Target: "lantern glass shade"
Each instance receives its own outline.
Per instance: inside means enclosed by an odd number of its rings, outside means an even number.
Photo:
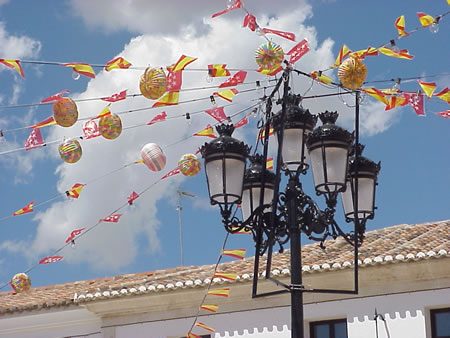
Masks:
[[[321,142],[317,144],[312,144],[309,148],[309,153],[311,162],[311,166],[316,190],[319,193],[338,192],[344,190],[346,186],[346,180],[348,156],[348,143],[341,143],[334,141],[332,142]]]
[[[253,186],[244,187],[241,206],[242,218],[245,222],[251,215],[260,205],[260,195],[262,190],[260,185],[255,185]],[[265,209],[265,211],[270,212],[272,209],[271,204],[273,199],[274,189],[273,185],[267,185],[266,183],[266,187],[264,190],[264,198],[263,205],[271,205]]]
[[[214,153],[205,157],[205,166],[210,198],[212,203],[225,204],[241,203],[243,182],[245,168],[245,156],[237,153],[228,153]]]
[[[290,171],[296,171],[298,167],[301,167],[307,170],[308,166],[309,158],[308,153],[305,149],[305,143],[304,141],[307,135],[311,131],[300,128],[291,128],[289,129],[284,129],[283,143],[282,152],[283,163],[286,168]]]
[[[362,172],[360,172],[358,180],[358,204],[357,206],[358,210],[357,215],[358,219],[364,219],[371,218],[374,213],[375,191],[376,181],[376,177],[371,177]],[[341,194],[344,211],[346,218],[351,219],[355,219],[354,203],[355,189],[355,178],[353,177],[351,181],[347,181],[347,187],[346,191]]]

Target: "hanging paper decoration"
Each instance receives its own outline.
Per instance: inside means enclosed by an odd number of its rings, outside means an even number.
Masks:
[[[115,139],[120,136],[120,135],[122,131],[122,124],[121,120],[119,116],[114,114],[107,114],[100,119],[99,124],[99,131],[102,136],[107,139],[111,140]]]
[[[198,59],[197,58],[191,57],[185,55],[181,55],[181,56],[174,66],[172,70],[174,72],[180,71],[184,70],[186,66],[187,66]]]
[[[148,67],[140,78],[140,83],[139,85],[140,91],[144,97],[149,98],[147,99],[155,100],[159,98],[166,92],[167,86],[167,78],[165,73],[162,68],[154,68]]]
[[[407,36],[411,35],[405,31],[405,18],[403,14],[402,16],[398,17],[395,22],[395,27],[397,28],[399,37]]]
[[[274,69],[264,69],[260,67],[257,71],[265,75],[272,76],[276,75],[278,73],[283,70],[283,67],[280,65],[279,67],[273,70]]]
[[[53,116],[50,117],[32,126],[28,127],[30,129],[45,127],[48,126],[57,124],[56,123],[56,121],[55,121]]]
[[[71,189],[66,191],[66,196],[68,197],[77,199],[79,196],[82,190],[85,185],[86,184],[84,184],[77,183],[73,185]]]
[[[262,30],[264,34],[269,34],[269,33],[277,35],[292,41],[295,41],[295,35],[296,34],[287,32],[271,29],[267,28],[263,28]]]
[[[12,216],[16,216],[19,215],[33,212],[34,201],[32,201],[24,207],[13,213]]]
[[[65,127],[69,127],[75,124],[78,118],[78,112],[76,103],[70,98],[64,97],[54,102],[53,107],[53,111],[54,119],[59,126]]]
[[[215,332],[215,329],[204,324],[205,323],[199,322],[197,322],[196,321],[195,326],[200,327],[206,330],[211,332]]]
[[[208,65],[208,75],[211,77],[221,77],[230,76],[230,74],[229,70],[226,69],[226,64],[212,64]]]
[[[293,64],[297,61],[309,51],[309,47],[308,42],[306,39],[304,39],[290,50],[290,51],[286,54],[291,56],[290,57],[289,64]]]
[[[133,191],[130,195],[130,196],[127,197],[128,204],[131,205],[133,204],[134,200],[135,200],[139,197],[139,193],[138,195],[137,193]]]
[[[31,279],[24,273],[18,273],[13,276],[13,277],[9,283],[16,293],[20,293],[28,291],[31,287]]]
[[[220,91],[213,93],[213,95],[216,95],[229,102],[232,102],[233,97],[239,93],[238,90],[234,89],[228,89]]]
[[[118,57],[108,62],[107,63],[105,66],[105,70],[108,72],[112,70],[113,69],[128,69],[132,64],[126,60],[122,57]]]
[[[228,8],[220,12],[216,13],[212,15],[212,18],[214,18],[218,16],[222,15],[231,11],[235,9],[241,8],[242,6],[241,0],[234,0],[234,1],[230,6],[229,4]]]
[[[122,215],[123,214],[114,214],[112,215],[107,217],[99,220],[99,222],[108,222],[117,223]]]
[[[250,30],[254,32],[256,30],[257,26],[256,20],[255,16],[249,13],[244,17],[243,26],[241,27],[248,27]]]
[[[311,77],[315,80],[322,83],[329,85],[331,82],[332,84],[332,79],[322,73],[322,71],[314,71],[310,73]]]
[[[344,60],[351,52],[351,50],[344,44],[341,48],[339,52],[335,62],[330,68],[335,68],[340,66]]]
[[[271,157],[267,159],[266,164],[266,169],[271,170],[269,169],[273,169],[274,162],[274,158],[272,157]]]
[[[200,172],[201,168],[201,163],[197,156],[193,154],[186,154],[182,156],[178,162],[178,167],[181,173],[185,176],[191,177],[196,175]]]
[[[349,57],[339,66],[338,72],[338,76],[340,80],[342,85],[346,88],[353,89],[357,89],[361,87],[365,80],[367,75],[367,69],[365,65],[359,58]]]
[[[178,167],[174,169],[169,172],[161,178],[161,180],[172,176],[176,175],[180,173],[180,169]]]
[[[214,131],[211,125],[208,124],[207,127],[202,130],[198,132],[193,134],[193,136],[204,136],[212,138],[216,138]]]
[[[431,16],[421,12],[417,12],[417,15],[419,19],[420,23],[424,28],[430,26],[434,23],[435,23],[435,19]]]
[[[200,306],[200,308],[211,312],[216,313],[218,309],[218,305],[216,304],[204,304]]]
[[[101,100],[109,102],[116,102],[121,100],[125,100],[126,99],[127,91],[128,90],[124,90],[119,93],[114,94],[108,97],[101,98]]]
[[[171,92],[168,92],[161,98],[155,103],[154,103],[152,107],[166,106],[173,105],[177,105],[179,101],[179,92],[175,91]]]
[[[228,297],[230,292],[230,288],[219,288],[221,289],[216,289],[210,290],[206,293],[209,295],[212,295],[224,297]]]
[[[72,241],[76,238],[76,236],[80,235],[85,228],[80,228],[82,229],[77,229],[72,231],[71,233],[65,241],[66,244],[71,242]]]
[[[39,261],[39,264],[47,264],[60,261],[64,258],[61,256],[49,256],[44,258]]]
[[[88,120],[83,123],[82,128],[84,135],[84,137],[87,139],[91,139],[100,136],[100,133],[99,128],[95,120],[93,119],[89,120]]]
[[[410,60],[414,58],[414,56],[410,55],[408,51],[406,49],[397,51],[393,49],[386,47],[381,47],[377,50],[381,53],[387,56],[389,56],[399,58],[406,59]]]
[[[228,256],[239,259],[243,259],[245,256],[246,249],[236,249],[232,250],[222,250],[222,254]]]
[[[182,83],[182,71],[173,71],[174,66],[169,66],[171,67],[166,67],[168,71],[167,80],[167,91],[170,92],[177,92],[181,89]]]
[[[444,111],[436,113],[437,115],[445,118],[450,119],[450,110],[446,110],[448,111]]]
[[[95,117],[98,118],[102,118],[103,116],[110,115],[111,113],[110,107],[111,103],[104,107],[103,110]]]
[[[231,77],[221,84],[220,83],[219,88],[221,88],[235,86],[244,82],[246,77],[247,73],[246,71],[239,71]]]
[[[216,272],[213,277],[214,278],[220,278],[231,281],[235,281],[237,277],[237,274],[233,273],[222,273]]]
[[[279,67],[284,59],[284,53],[281,47],[275,43],[271,42],[261,45],[256,51],[255,58],[256,62],[262,69],[269,70],[273,70]]]
[[[62,160],[67,163],[75,163],[79,161],[82,155],[82,149],[80,143],[75,139],[67,139],[62,142],[58,148],[59,153]]]
[[[375,88],[363,88],[362,91],[373,97],[386,105],[390,104],[389,103],[384,93],[381,91]]]
[[[386,104],[385,111],[387,111],[399,106],[403,106],[408,104],[408,100],[404,97],[399,96],[395,95],[393,95],[389,98],[389,102],[387,106]]]
[[[376,56],[378,55],[378,51],[377,48],[372,47],[368,47],[367,49],[351,52],[349,55],[353,57],[357,57],[361,59],[362,60],[367,56]]]
[[[235,130],[236,129],[243,126],[248,124],[248,119],[249,115],[244,116],[236,125],[234,125]]]
[[[27,151],[36,148],[44,146],[44,141],[43,139],[39,128],[34,128],[27,139],[25,143],[25,150]]]
[[[0,63],[1,63],[10,68],[14,69],[19,73],[22,78],[24,78],[24,73],[22,67],[20,63],[20,60],[16,60],[0,59]]]
[[[216,107],[218,108],[208,109],[210,110],[205,110],[205,112],[219,122],[227,121],[228,120],[226,116],[224,111],[224,107]]]
[[[141,152],[141,156],[143,160],[145,165],[152,171],[161,171],[165,167],[166,163],[166,157],[163,152],[159,145],[152,143],[148,143],[142,148]]]
[[[424,98],[423,93],[419,92],[420,93],[403,93],[403,96],[407,101],[413,108],[417,115],[421,116],[425,116],[426,115],[424,109]]]
[[[163,112],[157,115],[153,118],[152,119],[147,125],[152,125],[158,122],[164,122],[167,116],[166,112]]]
[[[449,88],[445,88],[440,92],[433,95],[447,102],[448,103],[450,103],[450,92]]]
[[[90,78],[95,78],[95,73],[93,69],[89,64],[83,63],[67,63],[61,65],[68,67],[72,67],[73,71],[79,74],[86,76]]]
[[[437,88],[436,83],[432,82],[424,82],[420,80],[418,80],[418,82],[420,86],[427,96],[429,98],[431,98],[432,97],[435,90]]]
[[[41,101],[40,103],[46,103],[59,100],[61,99],[63,94],[71,92],[68,90],[64,90],[47,98]]]

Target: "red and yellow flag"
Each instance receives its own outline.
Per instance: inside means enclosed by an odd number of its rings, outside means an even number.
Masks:
[[[30,213],[34,211],[33,209],[34,201],[32,201],[27,205],[21,209],[20,209],[12,214],[13,216],[22,215],[20,214]]]
[[[422,26],[423,27],[427,27],[435,23],[435,19],[431,16],[421,12],[417,12],[417,15],[419,19],[420,23]]]
[[[420,86],[427,96],[429,99],[432,96],[436,88],[437,88],[436,83],[432,82],[425,82],[418,80],[418,82]]]
[[[226,69],[226,64],[212,64],[208,65],[208,75],[211,77],[221,77],[230,76],[230,74],[229,70]]]
[[[72,67],[73,71],[80,74],[91,78],[95,78],[95,73],[93,69],[89,64],[83,63],[66,63],[61,65],[68,67]]]
[[[377,56],[378,54],[378,50],[374,47],[369,47],[366,49],[360,50],[350,53],[350,56],[360,58],[361,60],[365,58],[367,56]]]
[[[219,289],[209,290],[208,293],[208,295],[212,295],[224,297],[228,297],[229,296],[230,288],[221,288]]]
[[[197,58],[182,55],[173,67],[172,71],[175,72],[179,71],[184,70],[186,66],[193,62],[197,60]]]
[[[220,278],[225,279],[231,281],[235,281],[237,277],[237,274],[233,273],[222,273],[216,272],[213,277],[216,278]]]
[[[30,129],[45,127],[48,126],[57,124],[56,123],[56,122],[53,117],[53,116],[50,117],[32,126],[28,127]]]
[[[447,102],[448,103],[450,103],[450,92],[449,88],[445,88],[440,92],[433,95]]]
[[[263,128],[259,131],[257,139],[260,140],[264,139],[265,137],[265,128]],[[273,135],[274,133],[274,129],[275,128],[271,127],[269,129],[269,137]]]
[[[83,184],[77,183],[73,185],[71,189],[66,191],[67,198],[68,197],[77,199],[79,196],[82,190],[85,185],[86,184]]]
[[[24,73],[22,67],[20,63],[20,60],[16,60],[0,59],[0,63],[1,63],[8,67],[16,70],[21,76],[22,77],[24,77]]]
[[[202,130],[198,132],[193,134],[193,136],[204,136],[212,138],[216,138],[214,131],[212,126],[208,124],[207,127]]]
[[[335,68],[340,66],[345,58],[346,57],[351,53],[351,50],[344,44],[341,48],[339,52],[335,62],[330,68]]]
[[[409,36],[410,34],[405,31],[405,18],[403,14],[402,16],[398,17],[395,22],[395,27],[396,27],[398,31],[398,35],[401,37],[405,36]]]
[[[328,85],[329,84],[332,82],[332,79],[323,74],[321,71],[314,71],[310,73],[310,74],[313,79],[317,81]]]
[[[233,250],[223,250],[222,253],[224,255],[232,257],[239,259],[243,259],[245,257],[246,249],[235,249]]]
[[[388,100],[383,92],[375,88],[366,88],[361,90],[363,91],[374,98],[387,105],[389,104]]]
[[[103,108],[103,110],[95,117],[98,118],[102,118],[104,116],[109,115],[111,114],[110,107],[111,104],[109,104]]]
[[[211,332],[215,332],[215,329],[204,324],[205,323],[200,322],[196,322],[195,325],[195,326],[200,327]]]
[[[200,308],[211,312],[217,312],[218,309],[218,305],[216,304],[204,304],[200,306]]]
[[[388,56],[399,58],[406,59],[410,60],[414,58],[414,56],[410,55],[408,51],[406,49],[398,51],[392,49],[387,47],[381,47],[377,50],[381,53]]]
[[[113,69],[128,69],[132,64],[126,60],[122,57],[118,57],[108,62],[107,63],[105,66],[105,70],[109,72],[110,71]]]
[[[282,66],[278,66],[277,68],[270,69],[266,69],[260,68],[256,71],[261,73],[265,75],[272,76],[276,75],[278,73],[283,70],[283,68]]]
[[[178,91],[174,91],[172,92],[168,92],[161,98],[155,103],[154,103],[152,107],[166,106],[173,105],[177,105],[179,101],[179,93]]]
[[[193,333],[189,332],[187,335],[187,338],[200,338],[202,337]]]
[[[389,100],[389,102],[387,106],[386,104],[385,111],[390,110],[396,107],[401,106],[407,105],[410,102],[404,97],[400,96],[392,95]]]
[[[266,169],[273,169],[274,162],[274,158],[272,156],[270,159],[269,157],[266,161]]]
[[[238,90],[234,89],[228,89],[213,93],[213,95],[216,95],[229,102],[232,102],[233,97],[239,93]]]

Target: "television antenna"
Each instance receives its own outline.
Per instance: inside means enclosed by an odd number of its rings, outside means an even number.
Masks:
[[[177,205],[179,224],[179,232],[180,252],[181,266],[184,266],[183,243],[182,238],[182,196],[185,196],[193,198],[195,197],[195,195],[191,193],[184,191],[177,190],[178,198],[178,207]]]

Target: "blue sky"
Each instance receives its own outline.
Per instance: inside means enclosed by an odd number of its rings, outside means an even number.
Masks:
[[[75,183],[88,183],[78,200],[57,199],[38,208],[32,213],[0,221],[0,282],[6,282],[16,273],[24,271],[63,245],[65,239],[73,229],[91,226],[123,204],[132,191],[141,191],[172,169],[183,154],[192,152],[209,139],[189,136],[215,121],[205,114],[195,114],[190,122],[178,116],[211,108],[207,100],[163,109],[152,109],[121,115],[124,127],[145,123],[163,110],[173,119],[160,124],[124,130],[118,139],[111,141],[102,138],[81,141],[84,156],[77,164],[65,164],[59,157],[56,145],[0,156],[1,188],[0,218],[6,217],[35,199],[37,204],[67,190]],[[177,1],[168,9],[161,9],[158,1],[132,1],[125,9],[120,2],[100,1],[0,1],[0,58],[12,59],[103,64],[117,56],[122,56],[137,66],[166,66],[175,62],[182,53],[199,59],[189,67],[204,70],[209,63],[225,63],[232,69],[257,69],[253,54],[264,39],[241,25],[245,13],[239,10],[214,19],[210,15],[226,7],[226,1]],[[217,208],[209,206],[205,177],[203,171],[193,179],[178,175],[160,182],[137,200],[135,206],[122,209],[123,216],[119,224],[103,223],[78,240],[74,249],[69,246],[60,253],[65,259],[61,262],[38,266],[29,273],[34,286],[53,284],[125,273],[163,269],[181,264],[178,234],[177,189],[192,192],[196,198],[183,197],[182,209],[184,261],[186,265],[215,264],[225,235]],[[448,104],[436,97],[426,101],[427,117],[418,117],[409,105],[385,112],[381,103],[367,97],[362,108],[362,143],[366,144],[366,156],[383,163],[377,193],[377,211],[375,219],[368,224],[369,230],[402,223],[418,223],[448,219],[450,182],[448,149],[450,121],[434,114],[448,109]],[[355,0],[317,1],[283,1],[283,7],[276,1],[246,0],[244,4],[262,26],[295,33],[298,41],[308,38],[312,50],[294,66],[305,72],[329,68],[343,43],[353,50],[380,46],[397,36],[394,22],[398,16],[405,15],[407,32],[419,26],[416,11],[434,16],[447,12],[450,8],[445,0],[397,2],[388,1],[364,2]],[[142,70],[118,70],[107,73],[95,67],[97,77],[91,80],[85,77],[73,81],[71,70],[60,66],[23,64],[25,79],[21,78],[4,66],[0,67],[0,107],[35,103],[66,88],[71,98],[82,99],[107,96],[125,89],[131,94],[139,94],[138,83]],[[396,43],[401,49],[406,48],[415,56],[413,60],[402,60],[381,55],[366,59],[369,81],[448,74],[423,80],[436,83],[439,90],[449,86],[449,21],[447,16],[441,20],[437,35],[424,28]],[[0,144],[0,152],[23,147],[30,130],[6,131],[28,126],[52,115],[51,106],[0,108],[0,129],[4,130],[6,142]],[[110,173],[138,159],[140,150],[148,142],[159,143],[167,155],[167,166],[161,173],[154,173],[142,165],[135,165]],[[351,130],[353,111],[337,98],[304,101],[304,106],[317,113],[326,109],[339,111],[342,125]],[[55,126],[42,129],[44,140],[51,141],[80,135],[80,124],[70,128]],[[212,84],[206,81],[206,71],[189,71],[183,76],[183,88],[196,88],[219,84],[223,79],[215,79]],[[119,112],[152,106],[153,101],[138,97],[115,103],[110,110]],[[225,111],[230,116],[250,107],[257,93],[239,94]],[[78,104],[80,117],[94,116],[106,105],[103,101],[90,101]],[[251,238],[242,235],[229,238],[228,248],[248,248],[248,256],[253,254]],[[235,133],[253,145],[256,133],[256,118],[251,118],[249,125]],[[208,97],[213,89],[181,92],[180,101]],[[308,78],[296,77],[292,86],[297,93],[304,94],[312,84]],[[401,90],[418,91],[417,81],[401,81]],[[250,70],[247,82],[259,80],[266,84],[268,78]],[[295,44],[276,36],[271,37],[287,51]],[[308,94],[329,93],[334,91],[315,84]],[[393,81],[374,83],[375,88],[392,88]],[[309,173],[305,178],[305,189],[313,195]],[[256,88],[252,83],[238,90]],[[336,71],[329,73],[336,80]]]

